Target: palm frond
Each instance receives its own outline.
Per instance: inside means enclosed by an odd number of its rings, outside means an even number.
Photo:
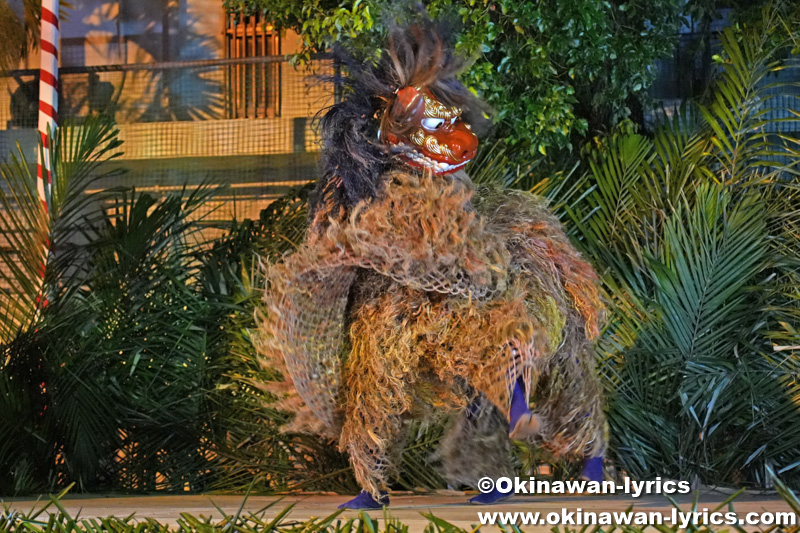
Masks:
[[[4,212],[0,220],[0,241],[5,245],[0,250],[0,311],[0,343],[8,343],[19,333],[29,328],[39,308],[39,301],[48,290],[43,284],[52,284],[63,269],[48,267],[57,247],[68,243],[92,199],[85,191],[92,181],[105,177],[110,171],[102,171],[102,165],[118,155],[119,142],[116,128],[107,120],[92,117],[81,126],[67,125],[58,129],[51,141],[50,159],[51,173],[51,185],[46,194],[46,211],[39,198],[34,163],[26,160],[21,148],[6,162],[0,163],[0,211]]]
[[[19,18],[7,0],[0,2],[0,34],[4,36],[4,43],[2,48],[0,48],[0,73],[4,73],[17,67],[27,51],[27,48],[29,43],[24,21]]]
[[[779,43],[773,42],[774,32],[766,29],[780,27],[780,14],[774,5],[764,8],[763,19],[749,31],[737,33],[733,28],[725,28],[720,37],[723,53],[717,57],[721,71],[714,82],[708,100],[699,108],[711,133],[708,138],[711,146],[707,153],[712,159],[709,177],[722,183],[733,183],[744,178],[747,183],[755,183],[761,180],[775,155],[782,151],[776,140],[768,137],[784,123],[795,121],[789,116],[774,113],[780,105],[779,97],[786,94],[787,83],[776,79],[776,75],[786,68],[784,57],[792,43],[787,34]]]
[[[597,262],[608,296],[610,320],[597,349],[611,395],[609,413],[615,454],[627,471],[641,477],[661,475],[700,479],[708,483],[767,483],[766,467],[779,464],[794,481],[800,479],[796,457],[800,450],[797,368],[792,357],[779,356],[771,349],[780,342],[789,347],[799,344],[796,284],[798,279],[795,169],[798,159],[794,144],[776,132],[781,119],[767,120],[774,115],[790,116],[771,95],[779,94],[783,82],[767,79],[791,64],[784,56],[786,43],[768,41],[763,27],[779,23],[774,10],[766,10],[763,22],[739,34],[729,29],[723,37],[722,67],[704,106],[687,105],[670,117],[659,122],[653,143],[633,136],[613,137],[589,152],[591,171],[581,178],[579,199],[565,207],[579,245]],[[647,431],[656,424],[659,432]]]

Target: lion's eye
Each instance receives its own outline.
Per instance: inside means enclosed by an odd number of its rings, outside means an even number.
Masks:
[[[440,118],[424,118],[421,123],[422,127],[429,131],[433,131],[437,130],[445,124],[445,120]]]

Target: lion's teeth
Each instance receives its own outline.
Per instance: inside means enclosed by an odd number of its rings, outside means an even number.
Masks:
[[[458,169],[464,166],[467,162],[463,162],[455,165],[451,165],[445,162],[440,162],[433,159],[418,151],[411,149],[404,154],[407,158],[422,166],[431,170],[436,173],[451,171]]]

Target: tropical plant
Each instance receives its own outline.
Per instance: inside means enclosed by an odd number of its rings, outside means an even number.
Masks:
[[[0,490],[19,490],[34,482],[49,479],[53,474],[41,459],[56,460],[65,445],[86,454],[102,444],[94,442],[88,431],[95,422],[92,417],[82,418],[82,410],[93,404],[91,385],[80,381],[81,374],[89,370],[82,366],[59,371],[60,379],[50,373],[54,368],[48,364],[42,351],[48,335],[42,327],[46,316],[58,316],[62,324],[67,323],[76,310],[59,308],[64,299],[54,297],[65,289],[64,277],[68,272],[57,265],[63,265],[75,230],[81,223],[81,215],[94,198],[82,193],[92,180],[110,175],[100,164],[116,156],[119,144],[114,127],[100,120],[89,120],[84,128],[65,127],[57,131],[51,140],[50,163],[52,184],[47,190],[45,206],[38,197],[36,176],[21,151],[8,162],[0,165],[0,174],[4,186],[0,188],[0,237],[8,246],[0,255],[0,365],[0,433],[7,436],[0,445],[0,468],[4,472]],[[57,424],[47,427],[46,421],[61,420],[55,410],[68,409],[77,425],[69,431]],[[44,431],[54,436],[48,452],[40,455]],[[63,360],[68,361],[71,355],[67,345],[54,344]],[[72,394],[78,385],[87,388],[87,394],[82,397]],[[62,399],[57,402],[47,402],[55,395]],[[98,404],[94,409],[104,409],[106,405]]]
[[[432,17],[455,22],[460,26],[456,47],[459,53],[476,60],[464,75],[464,81],[496,109],[500,124],[497,136],[517,145],[526,157],[579,144],[586,133],[594,135],[630,115],[632,107],[640,109],[647,98],[648,87],[656,77],[655,60],[670,55],[676,41],[684,2],[673,0],[656,0],[644,3],[631,2],[580,0],[567,3],[551,0],[534,3],[516,0],[476,1],[429,0],[422,3]],[[270,17],[277,28],[295,30],[302,37],[304,58],[312,51],[325,51],[333,42],[340,43],[366,58],[374,58],[391,24],[406,22],[420,11],[418,2],[408,1],[364,0],[321,3],[317,1],[289,2],[270,0],[223,0],[228,11],[246,14],[261,12]]]
[[[53,148],[50,152],[51,186],[47,188],[45,204],[40,200],[34,165],[26,159],[21,149],[6,162],[0,163],[0,176],[4,185],[0,190],[0,208],[4,215],[0,220],[0,238],[9,248],[10,253],[0,254],[0,343],[8,343],[17,335],[30,329],[40,309],[41,296],[54,289],[60,269],[51,265],[62,254],[53,254],[56,246],[68,245],[75,230],[80,226],[82,215],[93,198],[83,192],[92,181],[111,176],[114,171],[103,169],[101,164],[119,155],[117,149],[120,144],[115,130],[109,123],[91,118],[84,127],[68,126],[57,130],[52,140]]]
[[[8,2],[4,0],[0,4],[0,30],[6,37],[7,41],[0,52],[0,72],[4,72],[12,69],[17,66],[26,51],[28,43],[26,37],[26,32],[21,21]]]
[[[0,494],[43,490],[75,481],[81,489],[170,490],[206,488],[214,475],[209,466],[216,459],[214,435],[219,434],[216,407],[206,391],[214,389],[220,378],[220,364],[226,331],[219,325],[238,310],[235,303],[208,298],[202,289],[197,214],[211,192],[207,187],[159,200],[125,189],[92,196],[83,192],[92,180],[109,175],[109,160],[117,151],[116,128],[101,119],[88,119],[81,127],[65,126],[59,129],[51,142],[52,186],[45,211],[38,200],[35,177],[21,155],[1,169],[5,185],[0,191],[0,205],[4,212],[0,233],[12,246],[0,254],[3,272],[0,378]]]
[[[598,348],[612,393],[609,411],[613,453],[619,466],[635,477],[669,476],[712,484],[768,484],[767,470],[774,467],[792,486],[800,483],[800,395],[797,327],[799,318],[796,291],[800,277],[797,235],[798,140],[782,131],[796,131],[798,114],[779,105],[787,100],[798,103],[791,84],[775,77],[799,65],[790,53],[795,44],[790,34],[775,46],[776,30],[788,28],[774,9],[765,9],[763,20],[737,35],[729,28],[721,36],[720,72],[707,99],[664,119],[653,140],[639,135],[617,135],[586,148],[590,168],[564,212],[580,245],[596,263],[609,296],[609,323]]]
[[[16,68],[21,60],[26,55],[30,48],[37,45],[39,36],[39,21],[41,14],[41,0],[25,0],[19,3],[20,10],[15,9],[8,0],[0,0],[0,34],[4,35],[5,40],[4,45],[0,50],[0,73]]]
[[[38,47],[40,34],[41,0],[0,0],[0,35],[4,35],[4,43],[0,50],[0,74],[19,67],[19,62],[27,56],[30,52]],[[68,10],[73,7],[71,3],[65,0],[61,0],[59,16],[62,20],[67,17]]]
[[[3,167],[0,206],[5,214],[0,221],[0,234],[11,246],[0,251],[1,279],[0,409],[0,494],[40,491],[75,482],[80,490],[174,491],[248,487],[257,478],[259,490],[303,488],[356,490],[345,458],[320,439],[307,435],[285,436],[277,428],[285,416],[271,408],[256,384],[279,377],[256,362],[249,331],[253,326],[253,309],[263,283],[259,261],[275,259],[298,242],[304,230],[309,186],[271,205],[257,222],[234,223],[225,237],[214,242],[204,242],[196,213],[214,191],[206,187],[158,199],[121,188],[90,196],[83,192],[93,180],[112,176],[111,162],[119,145],[113,125],[100,119],[89,119],[80,127],[60,127],[51,143],[52,186],[45,211],[39,201],[32,167],[20,154]]]

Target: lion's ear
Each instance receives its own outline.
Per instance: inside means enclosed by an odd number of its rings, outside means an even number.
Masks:
[[[424,110],[424,99],[422,93],[416,88],[409,85],[398,90],[396,98],[390,110],[390,117],[392,125],[400,131],[404,131],[420,123]]]

